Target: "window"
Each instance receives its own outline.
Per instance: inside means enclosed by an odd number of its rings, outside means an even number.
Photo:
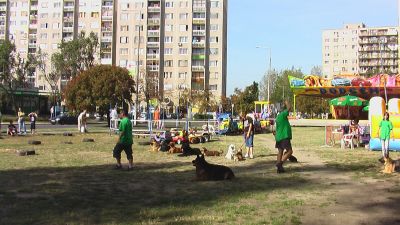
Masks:
[[[121,37],[120,38],[120,43],[128,43],[129,42],[129,38],[124,36],[123,36]]]
[[[187,19],[188,17],[188,13],[180,13],[179,15],[179,19]]]
[[[122,25],[120,28],[121,31],[129,31],[129,25]]]
[[[60,23],[53,23],[52,27],[53,29],[57,29],[60,28]]]
[[[48,14],[46,13],[42,13],[41,15],[40,13],[40,18],[47,18],[48,16]]]
[[[173,25],[166,25],[165,27],[165,31],[173,31]]]
[[[128,53],[128,48],[120,48],[120,54],[123,55],[127,55]]]
[[[210,7],[213,8],[218,8],[219,6],[219,2],[217,1],[211,1],[210,3]]]
[[[172,55],[173,51],[173,49],[171,48],[165,48],[164,50],[164,54],[167,55]]]
[[[172,67],[173,65],[173,60],[166,60],[164,63],[165,67]]]
[[[164,42],[167,43],[172,43],[173,41],[173,37],[171,36],[165,36],[164,38]]]
[[[61,13],[53,13],[53,18],[60,18],[61,17]]]
[[[61,2],[55,2],[54,4],[54,8],[60,8],[61,6]]]
[[[188,2],[186,1],[180,1],[180,5],[179,3],[180,7],[180,8],[184,8],[188,7]]]
[[[187,73],[188,72],[182,72],[178,74],[178,78],[181,79],[186,79]]]
[[[218,61],[216,60],[212,60],[209,62],[209,66],[212,67],[217,67],[218,65]]]
[[[188,49],[186,48],[179,48],[179,54],[182,55],[187,55],[188,53]]]
[[[164,72],[164,78],[172,78],[172,72]]]
[[[28,23],[28,21],[24,20],[23,20],[19,23],[22,25],[27,25]]]
[[[180,36],[179,38],[179,42],[182,43],[187,43],[188,41],[188,37],[186,36]]]
[[[178,62],[178,66],[181,67],[187,67],[188,65],[188,60],[179,60]]]
[[[217,89],[217,85],[216,84],[214,85],[209,85],[209,89],[212,91],[216,91]]]
[[[124,10],[129,9],[130,6],[129,3],[121,3],[121,7],[123,11]]]
[[[28,16],[28,12],[26,11],[21,11],[21,17],[27,17]]]
[[[128,20],[129,16],[128,17],[128,13],[121,13],[120,19],[123,20]]]
[[[60,37],[60,33],[53,33],[52,36],[53,39],[59,39]]]
[[[173,6],[173,2],[172,1],[169,1],[165,2],[165,7],[168,8],[172,8]]]
[[[119,62],[119,66],[122,67],[126,67],[127,65],[127,60],[120,60]]]
[[[210,16],[211,19],[218,19],[219,15],[218,13],[211,13]]]
[[[210,48],[210,55],[218,55],[218,48]]]
[[[48,4],[49,3],[45,2],[41,4],[41,7],[44,8],[48,8]]]
[[[47,33],[41,33],[40,35],[40,39],[47,39]]]
[[[99,16],[99,12],[92,12],[91,15],[92,18],[98,18]]]
[[[47,44],[40,44],[39,48],[40,46],[40,49],[47,49]]]
[[[213,78],[216,79],[220,78],[219,77],[219,73],[218,72],[214,72],[213,74]]]
[[[182,25],[182,23],[179,27],[179,30],[182,31],[188,31],[188,25]]]
[[[329,38],[327,38],[326,37],[325,42],[329,42]]]
[[[211,36],[209,40],[211,44],[212,43],[218,43],[218,37],[216,36]]]
[[[173,19],[173,13],[166,13],[165,15],[165,19]]]
[[[219,28],[218,24],[211,24],[210,26],[210,30],[213,31],[217,31]]]

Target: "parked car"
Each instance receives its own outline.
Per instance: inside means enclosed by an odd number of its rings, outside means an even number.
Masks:
[[[76,124],[78,123],[78,119],[77,116],[71,115],[68,113],[61,113],[55,117],[50,119],[50,123],[53,125],[58,124],[62,125],[67,124]]]

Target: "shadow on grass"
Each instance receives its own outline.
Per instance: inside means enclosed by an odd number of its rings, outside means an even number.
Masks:
[[[204,224],[203,220],[196,215],[202,210],[214,209],[221,210],[222,215],[226,209],[219,209],[228,202],[235,206],[239,200],[260,192],[267,193],[276,190],[289,188],[293,189],[305,188],[313,184],[303,178],[295,177],[288,179],[283,176],[264,175],[260,173],[248,174],[244,173],[247,167],[243,167],[233,168],[237,178],[232,181],[206,182],[193,182],[195,172],[190,162],[168,162],[164,163],[138,163],[133,171],[113,170],[111,165],[102,165],[79,167],[55,168],[33,168],[29,169],[0,171],[0,224],[119,224],[152,223],[151,221],[161,221],[165,224]],[[248,167],[257,168],[265,167],[265,163],[254,163]],[[176,218],[185,218],[180,223]]]

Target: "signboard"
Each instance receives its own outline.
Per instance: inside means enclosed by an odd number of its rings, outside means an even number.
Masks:
[[[369,99],[374,96],[379,96],[384,97],[385,95],[384,87],[366,87],[344,86],[337,87],[292,87],[293,93],[297,96],[302,95],[318,97],[330,98],[334,98],[346,95],[351,95],[360,97],[365,99]],[[400,87],[387,87],[386,90],[388,96],[400,96]]]

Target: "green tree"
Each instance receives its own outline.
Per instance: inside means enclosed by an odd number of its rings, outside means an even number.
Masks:
[[[277,78],[274,84],[273,83],[273,88],[271,96],[271,102],[273,103],[277,103],[285,101],[283,100],[288,100],[292,105],[293,101],[293,97],[294,95],[290,87],[288,76],[294,76],[292,77],[302,78],[303,74],[300,69],[291,68],[293,69],[289,69],[281,71],[277,77]]]
[[[99,45],[99,41],[97,36],[95,33],[91,32],[88,37],[85,36],[85,32],[82,31],[80,35],[76,39],[66,42],[63,41],[59,46],[59,52],[53,53],[51,59],[52,65],[54,69],[54,73],[60,73],[55,76],[64,78],[62,79],[67,79],[74,78],[77,74],[94,66],[95,64],[95,55],[98,54],[97,51]]]
[[[77,111],[81,111],[84,109],[94,112],[97,106],[100,114],[108,114],[109,106],[119,102],[124,102],[131,103],[132,99],[132,95],[134,91],[135,84],[127,69],[108,65],[98,65],[80,73],[68,83],[67,87],[64,93],[64,98],[65,96],[67,106],[71,109]]]
[[[323,74],[322,75],[322,70],[321,66],[313,66],[313,68],[311,70],[310,74],[313,75],[322,76]]]
[[[235,88],[234,93],[230,98],[231,98],[233,104],[235,104],[235,108],[239,111],[240,114],[242,114],[250,112],[254,110],[254,101],[257,101],[259,97],[259,87],[258,83],[254,82],[249,86],[245,87],[246,88],[242,91],[241,89]]]

